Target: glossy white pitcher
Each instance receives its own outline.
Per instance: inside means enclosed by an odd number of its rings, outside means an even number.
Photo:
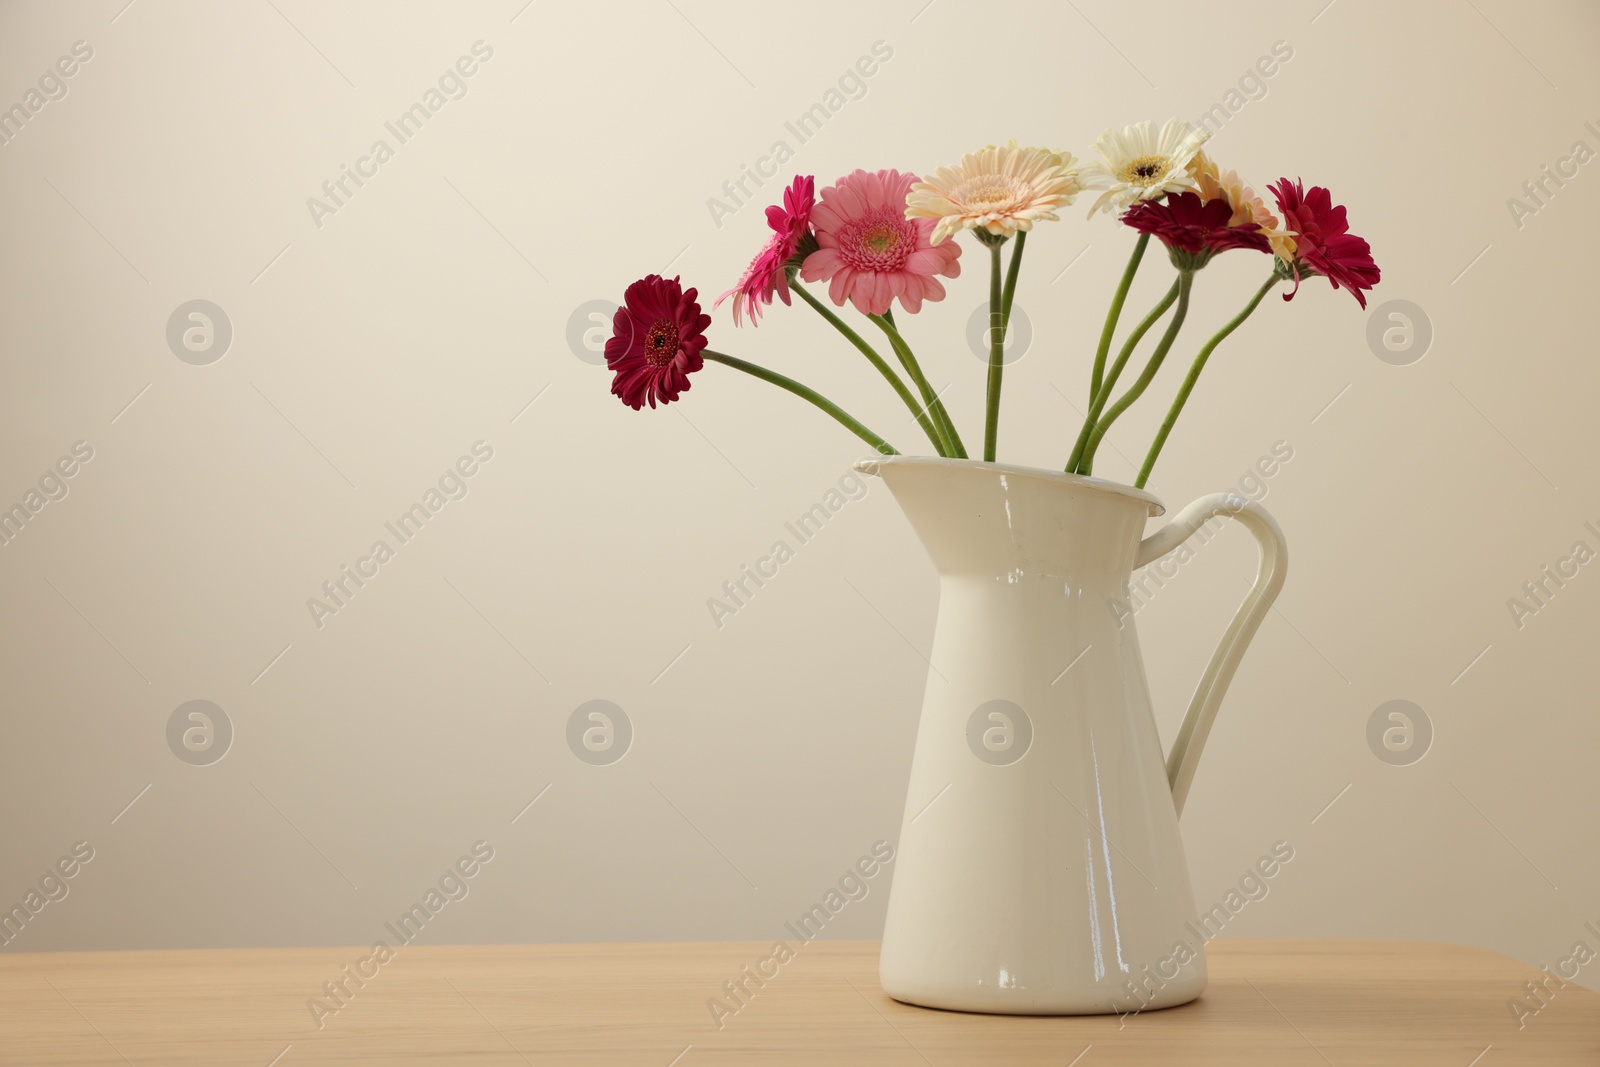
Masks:
[[[1281,530],[1266,511],[1234,493],[1198,499],[1152,536],[1144,537],[1145,520],[1166,510],[1144,491],[1089,477],[976,461],[894,456],[862,461],[856,469],[882,478],[917,532],[941,579],[939,609],[879,962],[882,987],[897,1000],[938,1008],[1006,1014],[1102,1014],[1173,1006],[1196,999],[1206,984],[1204,949],[1177,822],[1198,759],[1225,689],[1284,579],[1288,551]],[[1236,518],[1256,536],[1262,554],[1256,581],[1211,659],[1164,764],[1130,605],[1132,571],[1168,554],[1215,516]]]

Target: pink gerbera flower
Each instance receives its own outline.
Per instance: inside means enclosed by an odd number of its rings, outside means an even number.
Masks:
[[[741,314],[748,314],[751,324],[756,324],[764,306],[770,305],[775,292],[786,306],[791,302],[786,267],[810,228],[810,218],[814,202],[814,177],[797,176],[790,188],[785,191],[783,206],[767,207],[768,224],[774,233],[749,265],[736,286],[718,297],[714,309],[730,296],[734,296],[733,313],[735,325],[741,325]]]
[[[1362,307],[1367,307],[1364,292],[1378,283],[1382,274],[1371,256],[1368,241],[1349,233],[1345,207],[1332,204],[1330,191],[1318,186],[1305,192],[1301,181],[1282,178],[1270,188],[1284,217],[1284,227],[1295,234],[1295,259],[1287,265],[1295,280],[1295,289],[1283,296],[1287,302],[1297,291],[1302,272],[1326,276],[1334,288],[1347,288]]]
[[[807,281],[829,280],[829,297],[841,307],[848,298],[860,312],[881,316],[897,298],[908,313],[918,312],[924,300],[939,301],[946,293],[937,276],[958,277],[960,248],[951,240],[935,246],[931,239],[936,219],[906,217],[907,195],[918,176],[888,169],[872,173],[858,169],[822,191],[811,215],[819,248],[804,259],[800,276]]]
[[[696,289],[681,290],[678,277],[669,280],[653,274],[631,284],[626,291],[624,304],[615,311],[612,336],[605,345],[606,366],[615,373],[611,391],[633,409],[674,401],[691,386],[687,376],[704,366],[700,352],[708,344],[703,332],[710,323],[710,317],[701,312]]]
[[[1249,248],[1264,252],[1269,251],[1268,239],[1255,222],[1230,225],[1233,209],[1226,199],[1204,200],[1195,192],[1169,193],[1165,200],[1140,200],[1124,213],[1122,221],[1138,232],[1154,235],[1166,245],[1176,265],[1184,269],[1199,269],[1216,253],[1235,248]]]

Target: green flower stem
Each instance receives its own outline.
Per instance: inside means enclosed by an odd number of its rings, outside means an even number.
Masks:
[[[1079,469],[1081,459],[1101,413],[1109,399],[1110,393],[1126,363],[1141,340],[1178,297],[1180,287],[1179,282],[1175,281],[1166,294],[1138,325],[1126,340],[1117,357],[1093,398],[1065,470],[1070,473],[1085,473]]]
[[[1149,241],[1149,234],[1140,234],[1111,303],[1098,345],[1093,366],[1090,393],[1091,402],[1100,393],[1105,364],[1124,302]]]
[[[940,454],[956,458],[967,458],[967,453],[944,404],[925,377],[911,349],[898,330],[890,310],[881,316],[868,316],[884,332],[897,356],[925,399],[922,410],[930,415],[948,450]]]
[[[1256,308],[1270,289],[1282,279],[1275,272],[1258,290],[1250,301],[1240,312],[1213,335],[1201,349],[1184,380],[1176,397],[1144,461],[1135,484],[1139,488],[1144,487],[1155,463],[1208,358],[1219,343],[1233,332]]]
[[[788,377],[755,364],[705,348],[700,353],[703,359],[724,364],[780,387],[810,402],[831,416],[866,442],[879,452],[888,455],[895,455],[899,452],[883,439],[837,405],[812,389]]]
[[[1085,450],[1080,466],[1084,474],[1092,473],[1093,460],[1101,441],[1116,419],[1141,396],[1159,369],[1176,338],[1186,316],[1193,273],[1189,271],[1179,271],[1179,290],[1177,306],[1169,325],[1139,377],[1123,396],[1100,418]]]
[[[1004,286],[1002,298],[1002,316],[1004,324],[1008,327],[1024,247],[1028,231],[1018,230],[1015,235],[1012,255]]]
[[[985,241],[991,251],[991,278],[989,339],[990,343],[986,395],[985,444],[985,460],[993,462],[996,456],[1000,400],[1004,362],[1004,348],[1027,232],[1017,230],[1010,262],[1002,288],[1000,270],[1002,238]]]
[[[818,300],[795,278],[790,277],[789,284],[804,300],[854,344],[891,385],[912,413],[940,456],[951,456],[938,428],[912,394],[904,382],[873,347],[829,308]]]
[[[989,247],[991,252],[990,319],[989,331],[990,347],[987,377],[984,452],[985,461],[994,462],[996,458],[999,407],[1003,372],[1004,340],[1004,321],[1001,270],[1001,245],[993,242]]]

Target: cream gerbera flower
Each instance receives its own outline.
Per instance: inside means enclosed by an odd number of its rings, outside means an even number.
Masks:
[[[1265,204],[1263,199],[1233,170],[1221,172],[1213,159],[1203,150],[1198,150],[1188,165],[1188,170],[1195,183],[1195,190],[1205,202],[1221,198],[1227,201],[1233,211],[1228,226],[1255,224],[1267,238],[1273,252],[1286,262],[1294,263],[1296,245],[1292,231],[1282,228],[1280,220]]]
[[[1102,161],[1088,163],[1083,169],[1084,188],[1105,190],[1090,210],[1091,215],[1100,210],[1120,210],[1139,200],[1154,199],[1166,193],[1194,189],[1195,183],[1187,167],[1209,135],[1181,119],[1169,119],[1158,132],[1150,121],[1145,121],[1101,135],[1096,145]]]
[[[1040,147],[1019,148],[1014,140],[1001,147],[992,146],[964,155],[958,166],[938,168],[925,180],[913,185],[907,197],[907,216],[939,219],[930,238],[935,245],[963,229],[982,229],[993,236],[1008,237],[1019,230],[1030,231],[1035,221],[1059,219],[1054,209],[1071,203],[1083,186],[1079,179],[1076,159],[1068,152],[1056,152]]]

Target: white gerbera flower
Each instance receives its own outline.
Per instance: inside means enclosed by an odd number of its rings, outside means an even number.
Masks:
[[[907,198],[907,216],[939,219],[931,235],[931,243],[937,244],[963,229],[980,229],[999,237],[1009,237],[1019,230],[1030,231],[1035,221],[1059,219],[1054,209],[1071,203],[1081,188],[1075,158],[1068,152],[1056,152],[1039,147],[1019,148],[1014,140],[1001,147],[991,146],[965,155],[956,167],[939,167],[925,180],[913,185]]]
[[[1187,167],[1209,135],[1184,121],[1173,117],[1157,131],[1149,120],[1140,122],[1118,131],[1107,130],[1095,144],[1102,161],[1088,163],[1083,170],[1084,188],[1105,190],[1089,212],[1121,210],[1137,201],[1157,198],[1167,193],[1194,189],[1195,182]]]

